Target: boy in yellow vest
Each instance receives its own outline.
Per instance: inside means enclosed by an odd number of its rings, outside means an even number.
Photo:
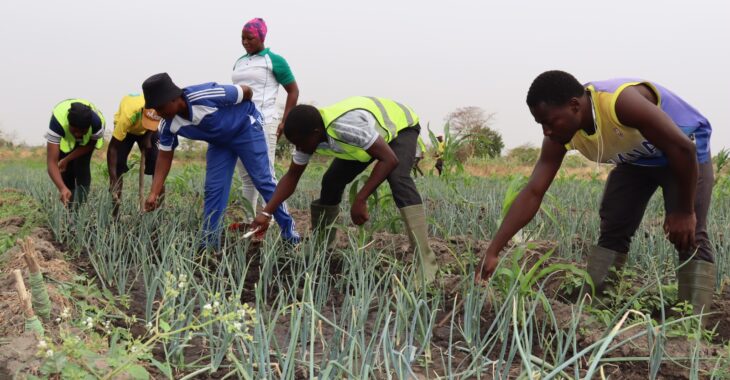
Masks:
[[[437,171],[439,176],[443,175],[442,174],[444,161],[443,163],[443,155],[445,151],[444,141],[442,135],[438,135],[437,138],[438,144],[437,144],[435,157],[436,159],[435,168]]]
[[[688,261],[677,272],[680,299],[690,301],[696,311],[708,312],[712,303],[716,272],[713,249],[705,229],[714,181],[709,142],[712,129],[708,120],[690,105],[669,90],[653,82],[626,78],[592,82],[583,85],[570,74],[560,71],[549,71],[537,76],[528,91],[527,103],[537,123],[542,125],[544,138],[540,156],[528,183],[515,200],[484,255],[476,274],[477,280],[489,278],[497,266],[499,252],[516,233],[530,221],[538,210],[543,197],[557,173],[568,150],[577,150],[592,161],[616,164],[607,180],[599,212],[601,220],[598,244],[588,254],[587,270],[597,289],[601,290],[611,267],[620,268],[626,262],[631,240],[641,221],[647,204],[657,188],[662,187],[666,214],[664,224],[665,234],[678,251],[680,262]]]
[[[102,148],[105,122],[102,113],[89,101],[82,99],[67,99],[55,106],[49,126],[45,136],[47,141],[47,170],[51,179],[58,189],[61,202],[66,206],[71,202],[78,204],[84,202],[89,189],[91,180],[90,163],[93,150]]]
[[[370,176],[355,198],[350,211],[351,220],[358,226],[368,221],[367,199],[383,181],[388,180],[396,205],[400,210],[418,259],[417,274],[420,283],[430,283],[435,277],[438,269],[435,255],[428,245],[427,222],[421,197],[410,174],[415,155],[420,128],[418,116],[407,106],[388,99],[372,97],[353,97],[320,109],[307,105],[298,105],[291,110],[285,122],[284,133],[289,141],[297,147],[287,173],[280,180],[272,198],[255,218],[252,228],[262,233],[268,227],[272,211],[291,196],[312,155],[316,153],[335,157],[329,168],[323,176],[320,197],[311,204],[312,225],[319,234],[327,234],[330,243],[336,235],[331,229],[339,214],[339,207],[345,187],[351,182],[375,160],[375,165]]]
[[[153,176],[158,152],[158,134],[157,129],[161,119],[153,109],[144,109],[145,100],[141,94],[131,94],[123,97],[114,118],[114,128],[107,152],[107,160],[110,184],[110,188],[114,202],[114,215],[117,214],[122,195],[123,185],[123,174],[129,171],[127,164],[128,157],[135,143],[137,144],[141,154],[145,155],[145,163],[144,174]]]

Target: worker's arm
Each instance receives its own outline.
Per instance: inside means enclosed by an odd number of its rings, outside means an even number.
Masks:
[[[288,115],[290,111],[297,103],[299,95],[299,91],[298,86],[296,82],[292,82],[288,84],[283,86],[287,94],[285,106],[283,114],[282,119],[277,128],[277,140],[279,139],[283,131],[284,124]]]
[[[251,100],[252,98],[253,92],[251,88],[247,86],[243,85],[240,85],[240,86],[243,91],[243,100]]]
[[[378,136],[376,140],[366,152],[376,160],[376,164],[373,169],[370,176],[356,196],[351,208],[351,217],[354,224],[359,225],[364,224],[369,218],[367,207],[367,199],[398,165],[399,161],[395,153],[385,141],[382,136]]]
[[[477,281],[488,279],[493,273],[497,266],[499,253],[518,231],[531,221],[537,212],[544,197],[560,167],[567,150],[564,146],[546,137],[543,142],[539,158],[528,182],[515,199],[477,267],[475,276]]]
[[[664,227],[669,239],[679,251],[685,251],[692,248],[695,244],[696,216],[694,210],[694,204],[698,172],[698,163],[695,145],[681,130],[666,113],[657,106],[657,95],[645,85],[638,85],[626,88],[622,91],[617,99],[615,107],[616,114],[620,122],[624,125],[636,128],[652,144],[665,154],[669,162],[669,166],[676,181],[679,193],[679,203],[677,209],[666,215]]]
[[[116,186],[119,178],[117,170],[119,146],[122,143],[114,137],[112,137],[109,144],[107,152],[107,162],[110,184],[110,189],[113,194]]]
[[[62,159],[58,160],[58,165],[60,172],[65,172],[66,169],[69,163],[78,158],[84,155],[89,153],[95,149],[96,140],[92,140],[86,145],[80,146],[75,149]]]
[[[291,162],[289,168],[279,181],[272,197],[266,204],[263,210],[267,214],[272,215],[278,207],[290,197],[294,192],[301,177],[307,166],[308,165],[301,165]],[[251,227],[252,230],[259,229],[259,234],[263,234],[269,226],[270,217],[267,216],[260,212],[255,218]]]
[[[174,155],[174,150],[164,151],[166,150],[160,150],[158,154],[153,181],[150,193],[145,203],[145,211],[151,211],[158,207],[158,199],[164,188],[164,183],[169,173]]]
[[[63,181],[59,167],[60,146],[49,142],[47,145],[47,171],[52,181],[59,191],[60,200],[66,205],[72,198],[72,193],[66,186]]]

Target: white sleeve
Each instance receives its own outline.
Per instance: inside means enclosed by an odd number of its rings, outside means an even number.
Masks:
[[[371,113],[363,110],[353,110],[342,115],[333,122],[331,128],[335,129],[339,140],[349,145],[358,147],[366,150],[370,148],[376,140],[379,135],[377,129],[377,120]]]
[[[50,129],[46,131],[45,137],[48,143],[59,145],[61,141],[62,137]]]
[[[296,150],[292,158],[292,160],[295,164],[300,165],[307,165],[310,160],[311,156],[310,154],[307,154],[298,150]]]
[[[239,85],[235,85],[236,88],[238,92],[238,96],[237,99],[236,104],[238,104],[242,102],[244,98],[244,93],[242,87]]]

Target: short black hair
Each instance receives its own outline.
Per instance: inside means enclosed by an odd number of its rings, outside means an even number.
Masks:
[[[68,113],[68,121],[70,125],[76,128],[82,129],[86,129],[90,127],[92,123],[93,111],[89,106],[79,102],[71,103]]]
[[[287,117],[284,126],[284,133],[286,137],[290,142],[295,143],[311,135],[315,129],[324,127],[324,122],[317,108],[310,105],[301,104],[292,108]]]
[[[527,98],[527,105],[532,108],[542,103],[553,106],[566,104],[571,98],[580,97],[585,93],[585,89],[581,83],[573,76],[567,72],[556,70],[544,72],[534,79],[528,91]]]

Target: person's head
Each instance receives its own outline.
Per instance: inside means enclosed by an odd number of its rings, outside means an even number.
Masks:
[[[284,126],[284,134],[289,141],[296,146],[297,150],[309,154],[313,154],[319,144],[325,137],[325,129],[324,122],[317,108],[310,105],[300,104],[291,109],[286,119]]]
[[[264,42],[267,32],[267,27],[265,21],[260,18],[254,18],[246,23],[243,28],[241,38],[243,47],[248,54],[254,54],[259,52],[264,49]]]
[[[581,129],[587,100],[585,88],[577,79],[567,72],[554,70],[545,72],[536,77],[529,88],[527,96],[527,104],[537,123],[541,124],[545,136],[559,143],[564,144],[568,143],[576,132]]]
[[[73,102],[70,106],[68,113],[69,130],[74,137],[78,139],[82,138],[88,131],[92,124],[93,110],[88,105],[78,102]]]
[[[154,109],[160,117],[167,119],[174,117],[177,113],[186,108],[186,104],[182,96],[182,91],[171,79],[167,73],[160,73],[151,76],[144,81],[142,85],[145,101],[145,108]]]

